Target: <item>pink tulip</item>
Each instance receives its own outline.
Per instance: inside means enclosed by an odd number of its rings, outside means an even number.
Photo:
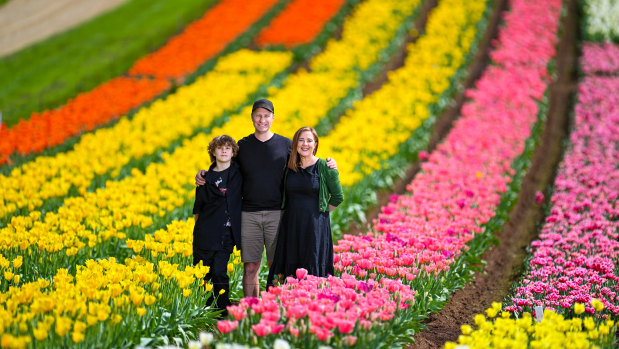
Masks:
[[[544,194],[542,192],[538,191],[535,194],[535,202],[538,204],[542,204],[544,200]]]
[[[307,270],[303,268],[300,268],[296,270],[296,275],[297,279],[301,280],[305,278],[307,276],[308,272]]]
[[[270,327],[262,323],[259,323],[251,326],[252,329],[258,336],[263,337],[268,335],[272,332],[270,332]]]
[[[239,306],[232,305],[227,307],[228,312],[238,321],[242,320],[246,315],[246,309],[243,307],[239,305]]]
[[[355,322],[354,321],[346,320],[341,320],[339,321],[338,322],[337,327],[340,333],[347,333],[345,334],[352,333],[352,332],[355,326]]]
[[[224,334],[229,332],[235,329],[238,325],[238,321],[234,321],[222,320],[217,323],[217,326],[220,332]]]

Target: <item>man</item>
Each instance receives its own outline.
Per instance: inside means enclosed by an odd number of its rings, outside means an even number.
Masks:
[[[281,213],[283,181],[288,159],[291,149],[291,140],[278,134],[273,133],[270,129],[274,119],[274,108],[272,102],[266,99],[259,99],[253,103],[251,116],[255,132],[245,137],[238,142],[239,148],[237,159],[243,179],[242,192],[241,237],[241,257],[244,264],[243,287],[245,297],[258,297],[260,289],[259,280],[259,272],[264,248],[266,247],[268,267],[270,267],[274,257],[277,240],[277,234]],[[196,176],[196,184],[201,186],[205,183],[202,176],[204,170],[200,170]],[[333,159],[327,158],[329,167],[337,170],[337,165]]]

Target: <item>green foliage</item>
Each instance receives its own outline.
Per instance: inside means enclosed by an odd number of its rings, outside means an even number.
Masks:
[[[125,73],[137,59],[163,45],[169,37],[179,32],[190,22],[197,18],[217,0],[163,0],[159,1],[141,0],[133,0],[114,10],[85,23],[71,30],[0,59],[0,79],[3,83],[0,89],[0,109],[3,115],[3,120],[9,126],[17,123],[20,119],[29,118],[31,113],[57,107],[79,93],[90,90],[102,82]]]

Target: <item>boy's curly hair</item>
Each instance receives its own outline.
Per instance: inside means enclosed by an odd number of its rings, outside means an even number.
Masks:
[[[209,143],[208,148],[208,153],[212,162],[216,162],[215,153],[215,149],[223,146],[227,145],[231,147],[233,151],[233,157],[237,156],[239,148],[235,140],[231,137],[227,135],[221,135],[216,137]]]

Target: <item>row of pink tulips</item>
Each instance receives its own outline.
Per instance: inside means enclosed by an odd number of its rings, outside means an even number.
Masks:
[[[596,73],[615,73],[619,72],[619,45],[609,42],[601,43],[585,42],[580,63],[582,69],[584,73],[590,75]]]
[[[422,164],[422,170],[406,189],[412,194],[396,197],[385,207],[374,225],[375,233],[364,236],[346,236],[336,247],[337,269],[362,277],[377,274],[402,277],[412,281],[422,271],[433,274],[448,270],[453,261],[467,248],[466,243],[483,230],[485,224],[493,217],[501,198],[501,193],[505,192],[515,171],[509,166],[522,151],[538,115],[538,100],[542,100],[549,81],[547,66],[554,54],[561,2],[512,1],[510,13],[505,17],[506,27],[500,32],[498,45],[491,54],[494,64],[486,70],[475,88],[466,92],[470,100],[462,109],[462,115],[446,139]],[[425,158],[428,154],[420,154],[420,158]]]
[[[367,333],[371,329],[393,318],[397,310],[408,308],[414,298],[414,293],[409,286],[404,285],[398,280],[383,278],[378,282],[372,279],[361,281],[346,273],[339,277],[331,276],[324,278],[307,275],[306,269],[297,269],[296,278],[288,277],[284,286],[271,288],[268,292],[263,292],[260,298],[243,298],[239,305],[231,306],[228,309],[234,320],[223,320],[218,323],[218,328],[223,334],[236,329],[239,324],[247,326],[245,333],[252,332],[261,337],[271,334],[284,334],[298,338],[312,334],[322,341],[328,341],[334,334],[339,333],[336,344],[353,345],[357,343],[358,337],[352,334],[356,327]],[[368,334],[359,343],[368,343],[373,337]],[[284,315],[279,312],[282,306],[285,310]],[[397,300],[392,296],[397,293]]]
[[[494,214],[514,172],[510,165],[522,152],[540,113],[537,101],[542,100],[550,80],[548,66],[554,54],[561,7],[561,0],[544,1],[513,0],[492,56],[494,63],[484,74],[476,88],[466,92],[471,101],[462,109],[462,116],[444,142],[430,155],[420,153],[420,158],[426,159],[421,172],[408,187],[410,195],[394,196],[374,225],[374,231],[362,236],[346,236],[335,245],[336,272],[340,277],[318,278],[307,276],[303,270],[297,271],[297,279],[289,278],[287,284],[263,293],[259,299],[243,299],[240,305],[228,308],[235,320],[224,320],[218,323],[219,330],[227,334],[221,340],[243,341],[249,343],[265,343],[256,338],[275,333],[280,338],[291,339],[302,330],[314,334],[322,341],[328,341],[335,332],[336,345],[362,345],[356,340],[361,331],[381,327],[387,321],[414,321],[426,315],[427,308],[418,308],[417,301],[437,296],[417,290],[416,301],[410,286],[421,273],[436,274],[447,270],[466,247],[466,242],[482,231]],[[406,311],[400,311],[410,304],[414,305]],[[389,331],[396,331],[392,323]],[[379,292],[376,299],[373,292]]]
[[[619,205],[619,162],[619,88],[619,46],[615,44],[600,44],[586,43],[580,65],[587,74],[578,86],[578,103],[575,108],[573,130],[570,137],[570,143],[559,169],[551,202],[551,209],[538,239],[531,243],[532,256],[528,262],[528,270],[517,286],[508,309],[515,312],[532,311],[535,306],[542,306],[563,313],[571,314],[577,302],[585,306],[585,311],[591,314],[597,313],[590,301],[600,299],[605,304],[602,316],[619,315],[619,276],[616,270],[616,265],[619,254]],[[612,75],[594,75],[595,71]]]

